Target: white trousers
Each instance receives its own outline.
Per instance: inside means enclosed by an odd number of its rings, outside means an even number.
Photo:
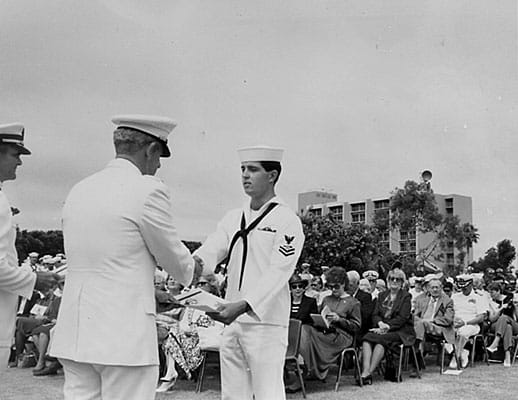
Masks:
[[[142,366],[113,366],[83,363],[73,361],[65,359],[59,359],[63,366],[65,376],[64,391],[64,400],[151,400],[155,398],[155,393],[158,376],[158,365]]]
[[[283,377],[283,370],[288,338],[288,328],[274,325],[250,324],[234,322],[223,330],[220,351],[222,394],[222,400],[281,400],[285,400],[285,395]]]
[[[10,354],[10,347],[0,347],[0,373],[1,375],[2,371],[6,369],[7,367]]]

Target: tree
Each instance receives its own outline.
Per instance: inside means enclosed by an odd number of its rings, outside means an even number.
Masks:
[[[510,267],[516,256],[516,250],[509,239],[504,239],[497,243],[496,247],[492,247],[487,250],[484,257],[478,258],[480,259],[471,264],[476,272],[482,272],[489,268],[497,269],[498,268],[502,268],[506,273],[510,272]]]
[[[379,232],[375,227],[362,224],[346,224],[334,220],[331,214],[323,217],[305,216],[301,217],[305,236],[305,241],[299,263],[308,262],[316,269],[323,265],[330,266],[342,266],[348,270],[353,269],[361,272],[369,268],[376,268],[381,253]]]
[[[63,232],[58,230],[42,231],[38,230],[34,231],[28,231],[26,230],[20,231],[17,227],[16,232],[16,237],[15,246],[18,253],[19,262],[21,262],[28,257],[29,252],[37,252],[41,255],[47,254],[52,255],[59,253],[64,253]]]
[[[397,229],[407,231],[414,229],[419,229],[422,233],[434,231],[442,222],[442,216],[439,212],[433,192],[427,183],[417,183],[414,181],[407,181],[403,189],[397,188],[392,192],[390,200],[390,207],[391,215],[390,222],[392,229]]]
[[[454,214],[443,217],[438,208],[433,191],[428,183],[422,182],[407,181],[403,188],[395,188],[390,197],[390,214],[389,223],[390,229],[411,232],[435,232],[435,237],[427,247],[419,249],[414,265],[423,267],[426,262],[431,258],[437,261],[442,261],[445,256],[435,250],[440,249],[444,251],[451,249],[451,243],[457,250],[457,264],[451,273],[454,274],[466,267],[465,263],[466,257],[472,247],[473,243],[477,242],[479,236],[475,227],[470,223],[461,224],[460,218]],[[380,230],[387,229],[387,216],[382,213],[375,213],[373,222]],[[417,272],[411,268],[412,260],[403,260],[406,272]]]

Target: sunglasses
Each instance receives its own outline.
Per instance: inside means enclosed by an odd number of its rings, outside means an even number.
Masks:
[[[305,285],[301,283],[300,284],[298,283],[294,283],[296,284],[292,284],[289,286],[293,289],[304,289],[305,287]]]
[[[332,289],[336,290],[340,289],[341,285],[342,284],[337,283],[335,284],[327,284],[325,285],[327,289],[331,289],[332,291]]]
[[[322,285],[318,284],[311,284],[311,287],[316,288],[320,287]]]
[[[206,281],[201,281],[203,282],[198,282],[197,284],[198,286],[207,285],[210,283]]]
[[[386,280],[394,282],[402,282],[403,280],[402,278],[394,277],[390,277]]]

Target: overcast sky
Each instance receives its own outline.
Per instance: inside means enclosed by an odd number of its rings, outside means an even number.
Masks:
[[[203,239],[227,210],[241,205],[245,198],[241,189],[236,148],[257,143],[285,147],[284,169],[277,191],[295,209],[297,193],[318,187],[332,190],[343,202],[383,197],[409,179],[417,180],[424,168],[433,171],[432,186],[437,193],[466,195],[473,197],[473,224],[479,228],[480,239],[474,250],[476,258],[505,237],[518,244],[518,158],[517,12],[515,0],[448,0],[266,1],[124,0],[54,1],[2,0],[0,18],[0,122],[22,121],[26,127],[26,143],[33,153],[19,170],[17,182],[4,185],[12,204],[22,209],[15,222],[23,229],[60,229],[61,205],[74,183],[103,167],[113,156],[111,115],[122,113],[144,113],[170,116],[179,122],[172,135],[173,158],[165,160],[159,174],[172,189],[176,222],[183,239]]]

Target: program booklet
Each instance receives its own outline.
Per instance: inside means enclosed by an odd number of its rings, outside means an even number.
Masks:
[[[329,329],[330,325],[330,322],[326,317],[331,311],[327,305],[325,306],[324,306],[320,314],[309,314],[312,319],[315,327],[325,329]]]
[[[217,312],[217,308],[222,304],[227,303],[224,299],[216,296],[200,289],[195,288],[190,290],[179,295],[175,296],[175,299],[183,305],[191,308],[206,312]]]

